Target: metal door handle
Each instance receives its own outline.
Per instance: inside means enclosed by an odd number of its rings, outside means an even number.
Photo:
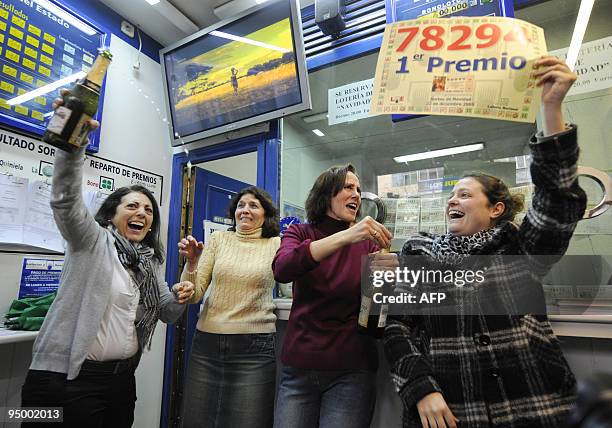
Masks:
[[[582,219],[587,219],[596,217],[607,211],[612,205],[612,178],[606,173],[591,167],[578,166],[577,171],[578,175],[588,177],[592,179],[597,183],[598,183],[603,192],[603,198],[594,208],[585,210],[585,212]]]

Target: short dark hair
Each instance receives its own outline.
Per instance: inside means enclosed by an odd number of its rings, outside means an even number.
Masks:
[[[355,167],[349,163],[349,164],[331,167],[319,175],[312,187],[305,202],[306,215],[309,223],[314,224],[320,223],[326,216],[331,207],[331,198],[337,195],[343,188],[345,184],[347,173],[350,172],[357,175]]]
[[[264,210],[264,222],[262,226],[262,238],[268,238],[278,236],[280,232],[279,217],[278,210],[268,192],[256,186],[250,186],[239,191],[231,200],[228,211],[233,224],[228,230],[232,231],[236,231],[235,214],[239,200],[246,194],[251,194],[260,202]]]
[[[161,221],[159,207],[155,198],[151,192],[146,187],[139,185],[131,185],[133,186],[122,187],[116,190],[110,195],[105,200],[98,210],[95,216],[95,221],[103,227],[106,227],[112,223],[112,219],[116,213],[116,209],[121,203],[124,196],[134,192],[144,194],[151,202],[153,213],[153,221],[151,226],[151,230],[147,233],[141,243],[146,245],[154,250],[154,258],[161,264],[164,260],[164,248],[159,237]]]
[[[504,211],[501,215],[493,220],[493,224],[495,225],[514,220],[515,216],[523,210],[525,205],[523,194],[511,194],[506,184],[499,178],[491,175],[479,172],[472,172],[464,175],[463,178],[471,178],[479,182],[483,188],[483,191],[491,206],[501,201],[505,206]]]

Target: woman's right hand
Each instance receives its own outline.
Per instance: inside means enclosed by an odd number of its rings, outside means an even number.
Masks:
[[[369,216],[366,217],[344,231],[346,242],[347,244],[351,244],[363,241],[364,240],[370,240],[377,244],[381,248],[389,248],[391,243],[392,235],[384,226]]]
[[[193,236],[189,235],[187,237],[182,239],[178,244],[179,254],[185,257],[187,261],[188,265],[188,270],[192,272],[197,268],[198,262],[203,250],[204,246],[203,241],[197,241]]]
[[[435,392],[427,395],[420,400],[417,404],[417,408],[423,428],[456,428],[459,421],[453,414],[441,393]]]

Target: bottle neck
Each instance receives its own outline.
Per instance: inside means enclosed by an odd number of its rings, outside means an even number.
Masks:
[[[110,64],[110,59],[109,59],[102,55],[99,55],[83,80],[83,82],[78,82],[94,90],[99,91],[102,85],[105,75]]]

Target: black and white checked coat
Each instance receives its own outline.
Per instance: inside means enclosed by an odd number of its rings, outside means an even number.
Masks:
[[[415,404],[428,393],[441,392],[455,416],[460,420],[459,427],[558,428],[562,426],[575,401],[575,379],[564,357],[546,315],[528,315],[419,316],[390,318],[383,337],[385,353],[389,363],[393,382],[404,405],[403,427],[420,427],[421,423]],[[480,250],[478,254],[564,255],[577,222],[586,208],[586,195],[577,183],[576,166],[578,155],[576,126],[572,126],[570,130],[549,138],[533,137],[530,142],[533,160],[531,172],[535,189],[532,205],[519,229],[510,223],[503,226],[500,232]],[[499,282],[511,285],[532,282],[534,277],[525,264],[515,263],[496,272]],[[423,234],[407,241],[402,251],[404,255],[430,255],[433,235]]]

